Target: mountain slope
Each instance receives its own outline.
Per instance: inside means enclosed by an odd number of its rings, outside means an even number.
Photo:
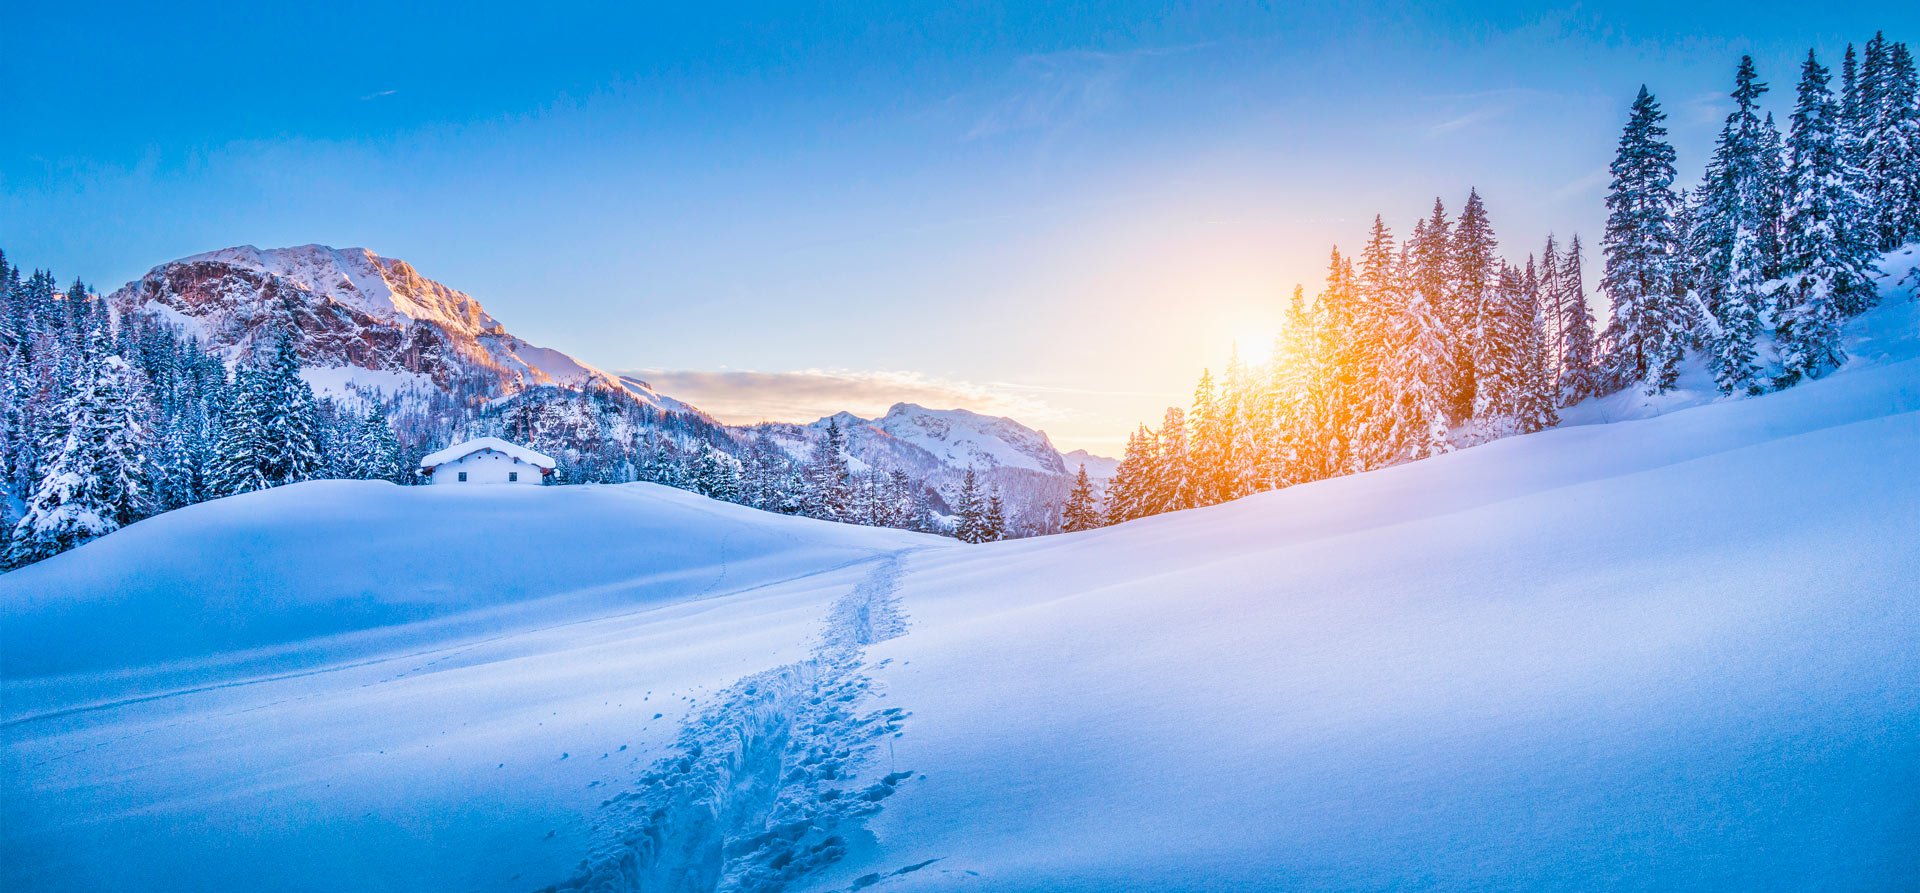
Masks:
[[[966,471],[975,470],[981,487],[1001,489],[1015,530],[1022,536],[1058,531],[1058,507],[1064,500],[1078,466],[1069,463],[1044,433],[1009,418],[985,415],[962,409],[938,410],[901,402],[880,417],[869,419],[842,412],[807,425],[764,423],[742,428],[749,436],[765,430],[793,459],[804,460],[827,435],[829,424],[837,424],[846,436],[847,451],[857,470],[871,467],[902,470],[937,489],[947,500],[957,495]],[[1111,461],[1094,457],[1094,465]]]
[[[0,579],[3,771],[0,886],[29,889],[698,889],[742,890],[1415,888],[1432,889],[1912,889],[1919,884],[1920,599],[1920,480],[1910,463],[1920,432],[1920,304],[1895,299],[1851,325],[1853,362],[1833,376],[1762,398],[1718,401],[1633,421],[1559,428],[1423,461],[1080,534],[977,546],[753,513],[642,485],[437,494],[375,485],[301,485],[164,515]],[[225,643],[143,626],[171,618],[176,630],[245,630]],[[315,605],[351,607],[345,634]]]
[[[318,244],[265,250],[249,246],[222,249],[163,264],[108,296],[116,310],[153,312],[179,324],[217,350],[230,354],[287,326],[298,329],[301,354],[317,387],[338,391],[350,382],[383,389],[428,384],[447,392],[465,383],[486,396],[502,396],[539,384],[618,391],[665,412],[696,412],[690,406],[659,394],[639,380],[613,376],[553,349],[534,346],[512,335],[468,294],[423,277],[405,261],[382,257],[364,248],[336,249]]]

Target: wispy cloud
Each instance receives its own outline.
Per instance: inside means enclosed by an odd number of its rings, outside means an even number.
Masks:
[[[1723,123],[1733,106],[1733,102],[1726,93],[1717,91],[1697,94],[1681,101],[1675,115],[1682,123],[1692,126],[1699,127]]]
[[[366,101],[393,95],[397,93],[398,89],[387,89],[362,96],[360,100]]]
[[[964,137],[969,141],[1023,130],[1051,133],[1067,129],[1119,105],[1124,97],[1126,83],[1142,61],[1204,49],[1211,43],[1179,46],[1144,48],[1122,51],[1071,50],[1022,56],[1010,71],[1007,85],[972,122]]]
[[[1504,88],[1493,90],[1430,97],[1430,101],[1445,111],[1446,117],[1429,127],[1427,132],[1429,136],[1439,136],[1467,129],[1503,118],[1532,102],[1549,94],[1545,91],[1529,88]]]
[[[897,402],[917,403],[932,408],[962,408],[989,414],[1009,416],[1031,425],[1060,417],[1061,412],[1030,393],[1041,389],[938,379],[913,372],[819,369],[778,372],[739,370],[670,370],[648,369],[622,371],[695,405],[729,424],[763,421],[808,422],[843,410],[864,416],[880,415]]]
[[[1611,182],[1611,169],[1606,166],[1601,166],[1563,184],[1551,192],[1548,196],[1554,201],[1593,194]]]

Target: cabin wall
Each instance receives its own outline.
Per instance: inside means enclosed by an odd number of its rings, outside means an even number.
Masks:
[[[515,484],[538,485],[543,482],[540,468],[498,451],[483,449],[454,461],[437,466],[430,478],[433,485],[458,484]],[[509,475],[517,472],[519,480],[510,482]],[[468,474],[465,482],[458,480],[461,472]]]

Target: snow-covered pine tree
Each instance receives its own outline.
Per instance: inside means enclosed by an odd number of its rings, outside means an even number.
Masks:
[[[1311,398],[1313,377],[1317,358],[1314,351],[1320,339],[1314,330],[1315,316],[1307,304],[1303,287],[1296,285],[1285,307],[1264,389],[1267,395],[1267,414],[1262,451],[1263,480],[1267,489],[1277,489],[1305,480],[1304,453],[1311,441],[1314,425]]]
[[[146,492],[147,416],[139,375],[120,356],[109,353],[97,321],[90,342],[93,348],[61,408],[63,434],[12,532],[7,559],[11,567],[37,561],[109,533],[142,516]]]
[[[1850,311],[1872,305],[1874,297],[1871,233],[1859,225],[1864,211],[1860,197],[1850,188],[1838,139],[1839,108],[1829,88],[1829,73],[1810,50],[1803,67],[1788,142],[1787,243],[1783,252],[1782,277],[1773,294],[1776,333],[1783,368],[1781,386],[1824,374],[1845,361],[1839,327]]]
[[[1596,356],[1595,321],[1584,290],[1581,240],[1576,233],[1572,238],[1560,268],[1560,293],[1562,321],[1561,368],[1558,384],[1560,406],[1569,406],[1601,392]]]
[[[845,453],[846,447],[845,431],[839,426],[837,418],[831,418],[824,437],[816,442],[803,471],[803,513],[811,517],[840,521],[849,515],[852,501],[851,480]]]
[[[1227,489],[1223,484],[1230,449],[1226,422],[1222,416],[1210,370],[1204,370],[1195,390],[1191,409],[1182,425],[1173,425],[1179,414],[1171,408],[1158,435],[1156,483],[1160,492],[1151,513],[1216,504],[1226,500]],[[1177,470],[1184,471],[1184,486],[1177,490],[1171,489],[1169,477]],[[1184,458],[1168,455],[1169,448],[1184,448]]]
[[[1121,461],[1113,478],[1109,480],[1106,513],[1106,524],[1117,524],[1151,514],[1150,507],[1154,492],[1155,469],[1158,464],[1156,436],[1142,423],[1130,436]]]
[[[1326,286],[1315,305],[1316,359],[1310,381],[1314,426],[1310,443],[1302,455],[1308,462],[1307,478],[1318,479],[1351,472],[1355,468],[1351,437],[1362,372],[1358,363],[1355,338],[1359,286],[1353,264],[1335,248],[1331,251]]]
[[[1606,201],[1609,214],[1603,245],[1605,265],[1601,286],[1612,300],[1613,312],[1605,337],[1610,349],[1606,362],[1609,383],[1617,388],[1640,383],[1652,394],[1672,388],[1686,347],[1692,316],[1679,289],[1681,250],[1674,222],[1678,199],[1671,187],[1676,177],[1674,151],[1666,139],[1665,116],[1650,92],[1641,86],[1610,167],[1612,179]]]
[[[209,481],[213,495],[228,496],[264,489],[272,485],[266,471],[269,451],[260,406],[266,397],[261,385],[262,372],[244,363],[234,369],[232,382],[224,389],[227,398],[221,414],[219,436],[210,470]]]
[[[1228,466],[1225,472],[1226,499],[1234,499],[1263,490],[1261,453],[1266,400],[1258,385],[1256,371],[1243,361],[1236,344],[1230,358],[1221,395],[1228,437]]]
[[[1879,251],[1890,251],[1920,237],[1920,83],[1912,53],[1904,42],[1892,44],[1875,120],[1879,136],[1867,161],[1870,181],[1880,187],[1873,197],[1872,217]]]
[[[1189,450],[1186,416],[1178,407],[1168,407],[1161,426],[1155,433],[1155,447],[1150,454],[1154,460],[1147,472],[1143,487],[1143,514],[1148,515],[1181,510],[1195,506],[1206,477],[1206,469],[1197,467]]]
[[[272,351],[260,369],[256,379],[260,398],[253,406],[258,418],[264,445],[260,472],[268,487],[314,479],[329,462],[322,451],[320,425],[316,402],[311,388],[300,375],[301,365],[291,331],[283,328],[276,337]]]
[[[1009,521],[1004,500],[999,487],[996,485],[991,488],[981,515],[981,542],[993,542],[1005,539],[1009,532]]]
[[[1689,279],[1712,322],[1700,340],[1705,344],[1717,383],[1724,394],[1754,390],[1759,370],[1756,351],[1767,274],[1778,255],[1773,228],[1781,212],[1770,204],[1779,198],[1774,188],[1781,160],[1767,155],[1769,146],[1757,103],[1768,87],[1760,81],[1751,56],[1743,56],[1736,72],[1735,108],[1725,121],[1699,192],[1688,235]]]
[[[1870,247],[1887,252],[1920,235],[1920,84],[1916,81],[1914,58],[1905,43],[1890,43],[1878,33],[1867,47],[1857,86],[1843,108],[1842,151],[1856,171],[1851,181],[1865,206]]]
[[[1394,450],[1385,462],[1415,460],[1451,450],[1447,420],[1447,395],[1453,380],[1447,333],[1439,311],[1418,282],[1418,243],[1425,227],[1416,225],[1415,236],[1402,251],[1394,313],[1386,336],[1391,352],[1382,366],[1375,370],[1376,385],[1389,399],[1389,422],[1386,438]]]
[[[960,490],[955,501],[955,517],[954,536],[961,541],[969,544],[985,542],[987,534],[985,523],[986,502],[980,490],[976,473],[973,467],[969,466],[964,476]]]
[[[1480,314],[1496,287],[1501,264],[1497,255],[1498,243],[1482,199],[1474,188],[1451,230],[1449,267],[1452,277],[1445,317],[1455,344],[1455,379],[1450,394],[1451,415],[1456,424],[1473,416],[1483,349],[1477,338],[1482,329]]]
[[[1531,313],[1523,273],[1509,264],[1502,264],[1494,288],[1481,307],[1476,334],[1476,390],[1473,417],[1475,430],[1484,438],[1502,437],[1525,431],[1520,419],[1525,398],[1528,339]]]
[[[1555,370],[1555,359],[1547,329],[1549,318],[1555,314],[1543,285],[1532,281],[1525,291],[1525,307],[1518,308],[1524,315],[1524,329],[1520,361],[1520,391],[1515,416],[1520,431],[1527,433],[1542,430],[1558,423],[1557,376]],[[1529,280],[1534,271],[1529,267]]]
[[[1402,274],[1399,255],[1392,233],[1377,214],[1362,253],[1358,281],[1358,294],[1349,334],[1354,365],[1354,407],[1350,418],[1353,472],[1386,466],[1401,452],[1396,436],[1395,416],[1398,384],[1382,374],[1396,358],[1394,338],[1404,304]]]
[[[1061,529],[1065,532],[1079,532],[1100,526],[1100,515],[1088,473],[1083,462],[1078,468],[1073,484],[1063,508],[1061,523]]]
[[[367,479],[406,483],[406,470],[399,442],[394,432],[383,404],[376,399],[359,425],[353,452],[359,463],[358,476]]]
[[[1566,334],[1564,330],[1565,315],[1565,282],[1559,269],[1561,260],[1557,240],[1554,234],[1550,233],[1540,256],[1539,277],[1539,291],[1549,374],[1557,383],[1562,370],[1562,354]]]

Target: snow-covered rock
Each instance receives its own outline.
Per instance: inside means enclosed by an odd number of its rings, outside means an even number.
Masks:
[[[686,404],[660,394],[639,380],[611,375],[556,350],[532,345],[510,333],[469,295],[422,276],[406,261],[380,256],[366,249],[306,245],[272,250],[243,246],[213,251],[162,264],[108,297],[118,312],[147,311],[173,321],[229,357],[286,326],[297,330],[303,362],[314,371],[308,379],[323,391],[344,392],[351,385],[389,392],[426,381],[445,391],[466,385],[487,396],[509,395],[530,386],[596,387],[622,392],[647,405],[668,412],[698,412]]]

